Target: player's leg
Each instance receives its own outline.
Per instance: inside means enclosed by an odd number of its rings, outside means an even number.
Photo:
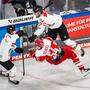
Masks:
[[[47,35],[53,39],[54,40],[56,40],[57,34],[56,30],[54,29],[50,29],[49,27],[47,34]]]
[[[70,56],[68,57],[72,58],[70,59],[74,61],[73,62],[78,68],[83,75],[84,76],[88,75],[89,72],[90,74],[90,68],[86,68],[81,62],[79,58],[77,57],[76,53],[72,50],[71,50],[67,53],[70,53]]]
[[[62,41],[64,41],[70,38],[66,27],[63,22],[62,24],[57,30],[58,35],[59,34]]]
[[[8,72],[1,64],[0,66],[0,75],[3,76],[8,77]]]
[[[19,82],[16,77],[16,68],[14,64],[9,60],[5,62],[0,62],[0,63],[8,72],[9,77],[8,75],[8,77],[9,81],[15,84],[19,84]]]
[[[70,38],[66,27],[63,23],[58,30],[59,36],[60,34],[61,39],[65,44],[70,46],[74,48],[75,50],[80,52],[81,56],[83,56],[85,52],[84,51],[76,42],[70,39]]]

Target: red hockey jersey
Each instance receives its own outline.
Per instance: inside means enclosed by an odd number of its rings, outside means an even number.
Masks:
[[[38,41],[42,40],[41,43],[43,40],[43,47],[41,49],[37,49],[35,53],[35,55],[37,59],[37,60],[41,61],[46,60],[47,56],[52,57],[50,58],[58,56],[57,55],[58,50],[59,52],[59,48],[58,45],[55,43],[57,42],[55,42],[50,38],[49,37],[42,39],[36,41]],[[37,44],[36,43],[36,45],[37,45]]]
[[[35,51],[35,56],[38,61],[44,61],[45,60],[50,63],[55,65],[59,64],[68,59],[70,59],[74,62],[80,61],[79,60],[79,59],[74,51],[72,47],[68,46],[62,46],[64,47],[59,48],[56,42],[55,43],[52,39],[48,38],[45,38],[40,40],[44,41],[43,42],[43,47],[42,48]],[[56,58],[57,56],[57,52],[59,51],[60,53],[61,49],[62,48],[63,52],[63,54],[59,59],[55,61],[53,60],[55,56]]]

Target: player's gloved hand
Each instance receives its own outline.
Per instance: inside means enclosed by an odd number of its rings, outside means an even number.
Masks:
[[[60,58],[60,56],[58,55],[55,57],[53,57],[53,61],[55,62],[59,60]]]
[[[57,53],[60,58],[62,57],[65,53],[62,48],[61,48]]]
[[[62,59],[62,57],[64,54],[65,53],[61,47],[57,53],[57,56],[53,57],[53,61],[55,62],[59,60],[61,57]]]
[[[28,38],[29,42],[34,42],[34,41],[37,37],[38,36],[33,34],[32,36]]]
[[[22,31],[17,31],[16,34],[18,34],[19,37],[21,37],[25,35],[25,33],[21,30]]]
[[[23,51],[23,48],[21,48],[17,47],[15,50],[15,52],[19,53],[23,53],[24,49]]]

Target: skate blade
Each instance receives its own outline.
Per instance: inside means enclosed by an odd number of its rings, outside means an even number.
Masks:
[[[88,71],[84,74],[81,75],[85,78],[90,77],[90,70],[88,73]]]

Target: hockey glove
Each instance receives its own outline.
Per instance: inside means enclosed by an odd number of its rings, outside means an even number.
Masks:
[[[62,58],[62,57],[65,53],[61,47],[61,50],[57,52],[57,57],[53,57],[53,61],[55,62]]]
[[[55,62],[59,60],[60,58],[60,56],[58,55],[55,57],[53,57],[53,62]]]
[[[21,37],[25,35],[26,34],[22,31],[17,31],[16,34],[18,34],[19,37]]]
[[[56,53],[60,56],[58,57],[62,57],[65,53],[63,49],[61,47],[61,50]]]
[[[29,42],[34,42],[34,41],[37,37],[37,36],[33,34],[32,36],[28,38]]]
[[[15,52],[19,53],[23,53],[24,49],[23,51],[23,48],[17,48],[16,47]]]

